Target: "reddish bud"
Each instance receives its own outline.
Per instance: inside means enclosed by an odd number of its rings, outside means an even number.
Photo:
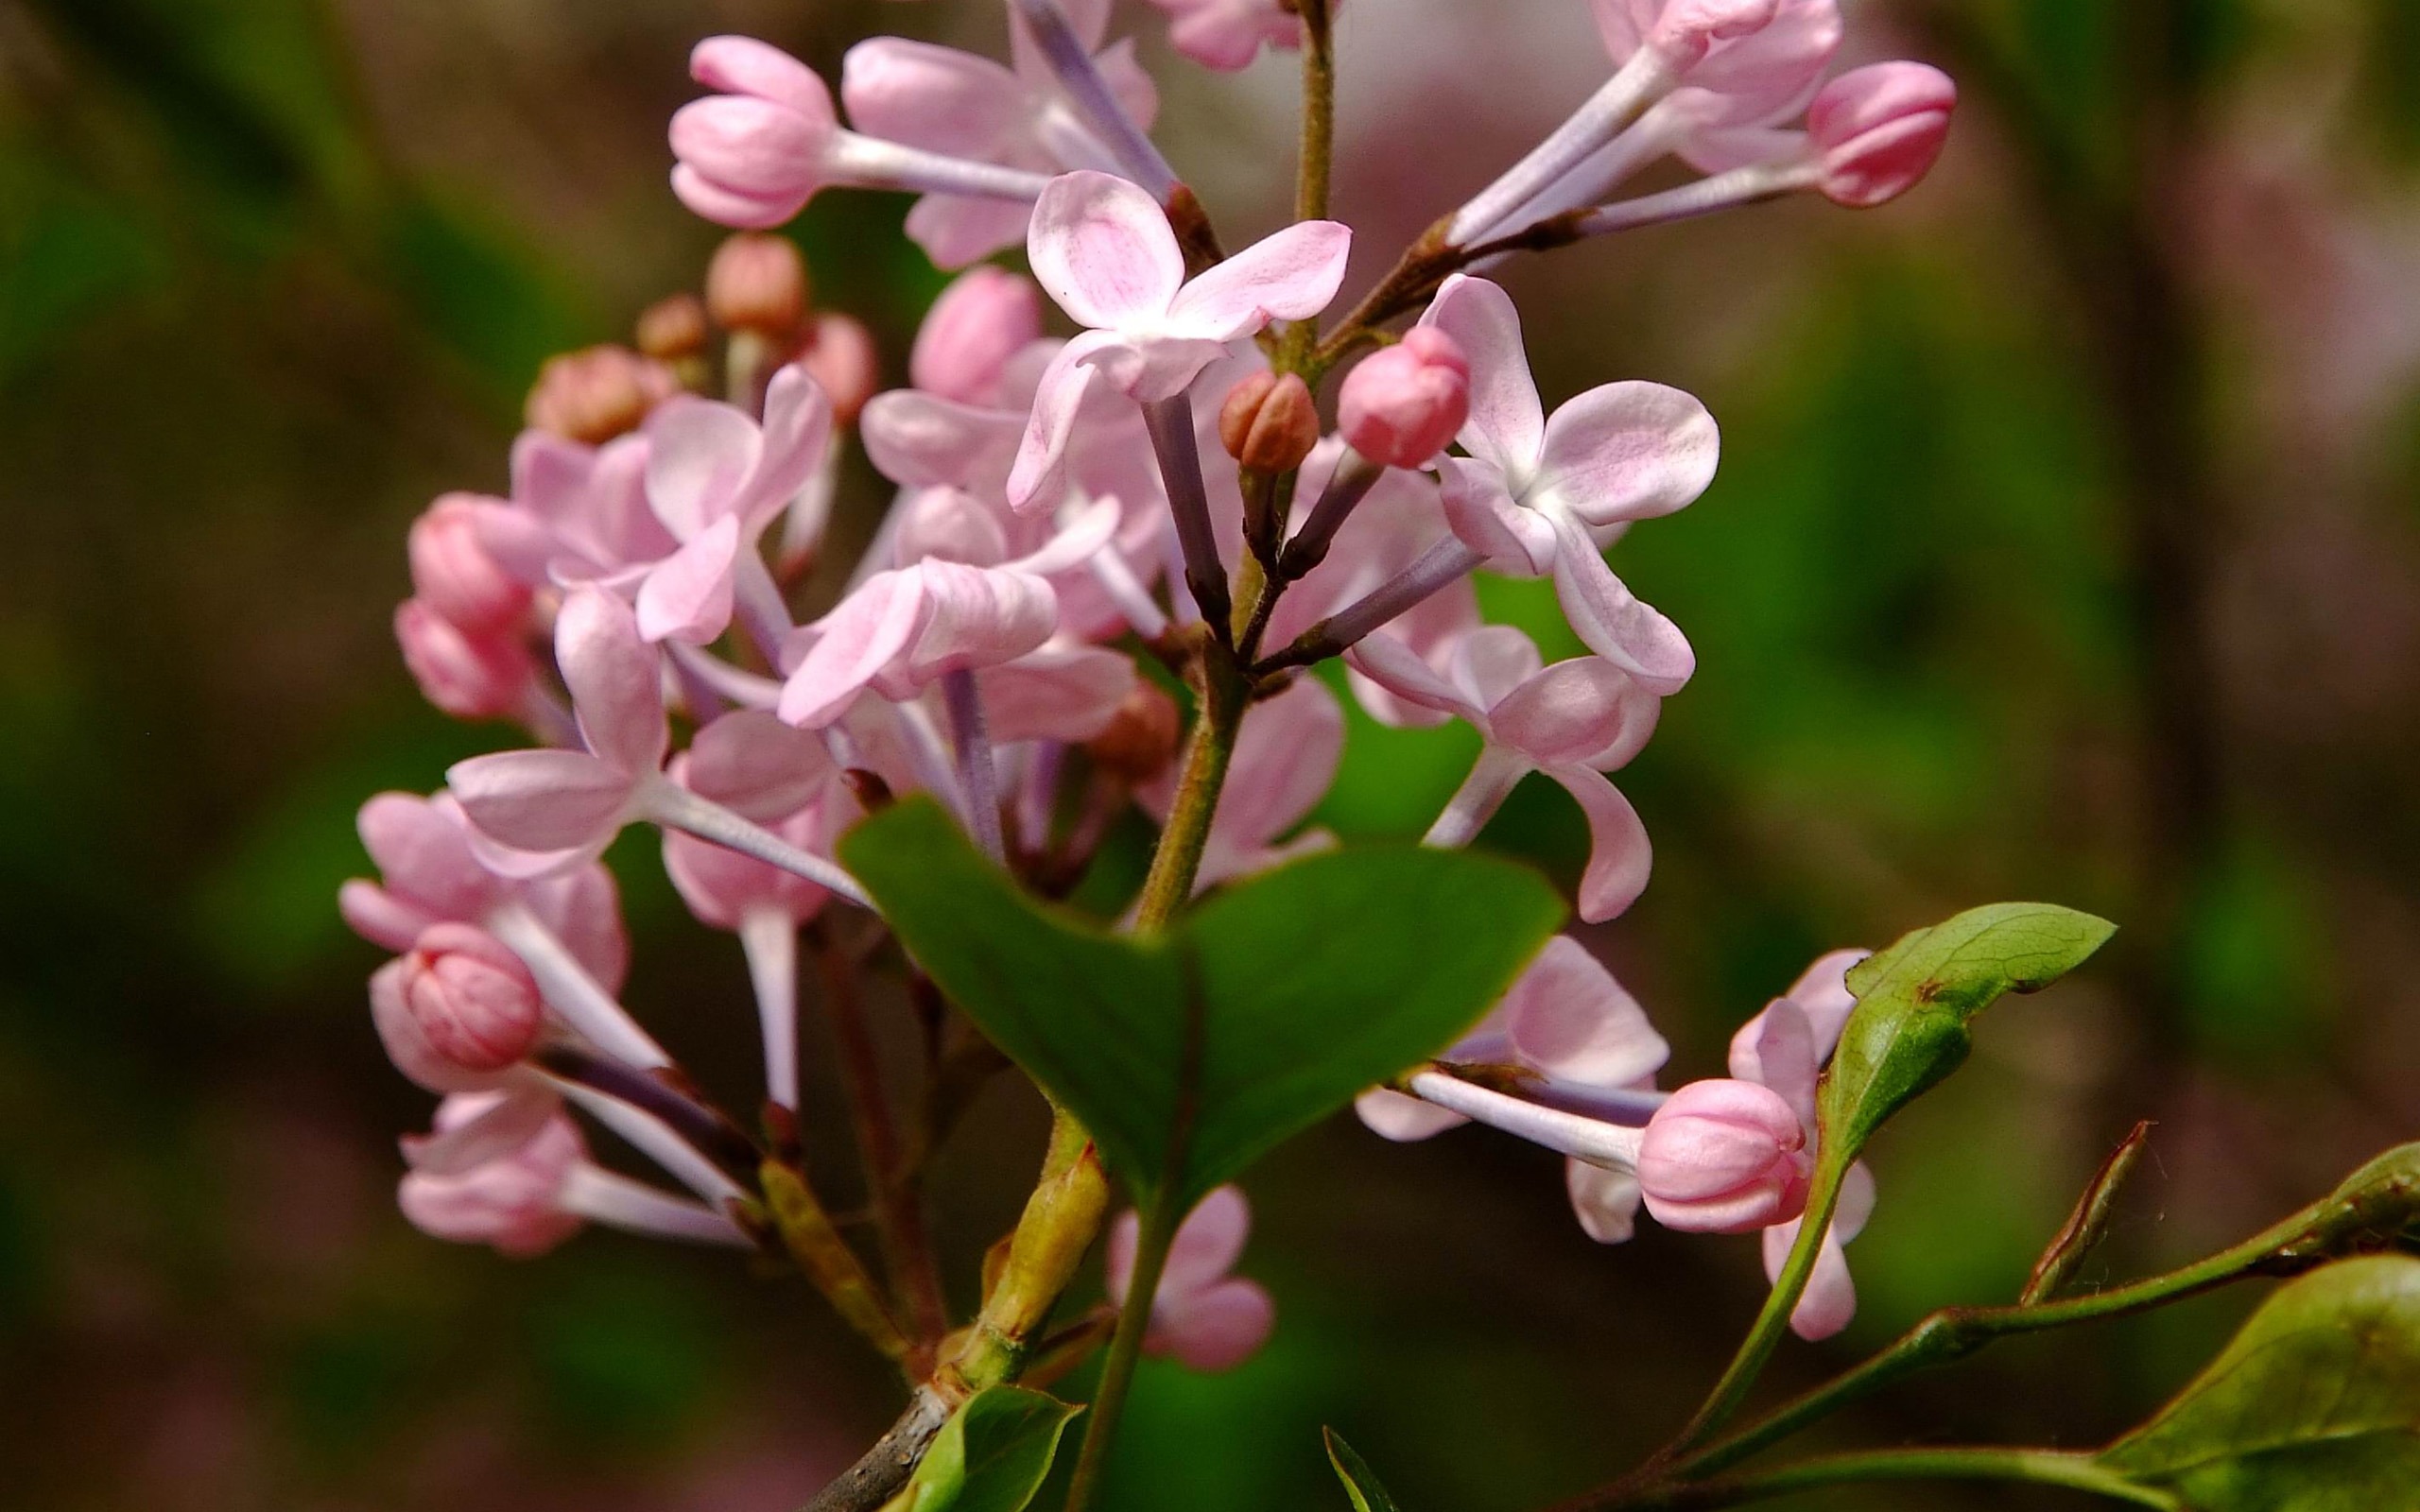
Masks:
[[[1414,470],[1429,462],[1450,443],[1468,417],[1471,370],[1460,346],[1443,330],[1423,325],[1407,332],[1400,342],[1367,358],[1347,376],[1339,395],[1340,432],[1357,453],[1385,466]]]
[[[394,630],[408,670],[428,700],[442,712],[463,720],[503,717],[518,712],[536,676],[535,664],[523,644],[509,634],[468,632],[454,625],[423,601],[415,599],[400,604],[393,618]]]
[[[619,346],[605,345],[553,357],[544,364],[525,405],[525,417],[530,427],[584,444],[596,446],[638,428],[654,405],[679,389],[677,379],[667,368]]]
[[[1896,60],[1854,70],[1831,81],[1810,104],[1807,120],[1809,138],[1823,155],[1822,193],[1837,203],[1852,208],[1870,208],[1891,200],[1912,187],[1928,173],[1944,147],[1957,99],[1955,81],[1939,70],[1921,63]]]
[[[523,1059],[536,1044],[544,1021],[538,986],[519,957],[482,929],[451,921],[429,927],[404,958],[398,985],[406,1006],[430,1049],[458,1069],[474,1073],[498,1072]]]
[[[529,588],[504,571],[481,542],[478,523],[479,505],[471,495],[450,494],[441,497],[412,524],[407,537],[407,555],[416,598],[454,625],[474,633],[508,630],[522,617],[531,600]]]
[[[863,407],[881,385],[881,359],[871,332],[859,321],[845,315],[826,313],[814,319],[809,340],[797,360],[824,390],[832,404],[837,424],[853,425]]]
[[[702,354],[707,345],[709,331],[705,307],[695,296],[684,292],[666,297],[647,308],[639,317],[634,332],[638,350],[648,356],[669,364]]]
[[[800,331],[809,305],[809,281],[804,258],[793,242],[777,233],[750,232],[730,236],[714,254],[706,278],[705,306],[715,321],[727,330],[748,332],[784,342]]]
[[[1772,1090],[1750,1081],[1719,1079],[1692,1083],[1677,1091],[1647,1125],[1636,1169],[1648,1210],[1668,1228],[1701,1232],[1745,1232],[1789,1221],[1805,1208],[1808,1175],[1804,1130],[1788,1102]]]
[[[918,332],[909,358],[910,382],[919,389],[965,404],[985,404],[995,393],[1008,360],[1041,335],[1042,317],[1038,289],[1031,280],[988,265],[978,265],[953,282],[931,307]]]
[[[1219,436],[1227,453],[1247,469],[1268,474],[1285,473],[1300,466],[1320,440],[1320,423],[1315,403],[1307,387],[1298,375],[1261,372],[1250,375],[1234,386],[1219,414]]]

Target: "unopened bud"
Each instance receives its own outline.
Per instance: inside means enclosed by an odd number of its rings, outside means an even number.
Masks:
[[[1085,746],[1086,752],[1099,767],[1131,785],[1140,786],[1160,775],[1173,759],[1181,734],[1181,713],[1172,697],[1150,681],[1137,681],[1116,711],[1107,728]]]
[[[1790,1105],[1774,1091],[1750,1081],[1718,1079],[1691,1083],[1675,1091],[1647,1125],[1640,1149],[1636,1171],[1649,1211],[1666,1227],[1685,1231],[1735,1233],[1752,1231],[1788,1221],[1804,1211],[1809,1175],[1803,1129]]]
[[[964,404],[984,404],[995,394],[1008,360],[1040,336],[1042,318],[1038,291],[1031,280],[989,265],[978,265],[953,282],[933,304],[918,332],[909,357],[909,380],[916,388]]]
[[[536,677],[536,666],[527,648],[510,634],[466,632],[417,598],[399,605],[392,625],[407,668],[428,700],[441,711],[458,718],[475,720],[507,716],[518,712]]]
[[[1264,371],[1246,376],[1230,392],[1219,414],[1219,436],[1227,453],[1248,470],[1274,476],[1299,467],[1320,440],[1320,424],[1315,403],[1303,378],[1291,373],[1281,375]]]
[[[881,358],[871,332],[859,321],[846,315],[828,313],[815,318],[808,342],[796,360],[821,387],[832,404],[836,422],[843,426],[853,425],[863,407],[878,389],[881,382]]]
[[[639,318],[634,331],[638,350],[645,355],[669,364],[700,355],[707,346],[709,332],[705,308],[696,296],[684,292],[671,295],[648,307]]]
[[[1347,376],[1339,395],[1340,432],[1357,453],[1391,468],[1416,469],[1435,458],[1452,441],[1468,416],[1470,373],[1468,362],[1455,339],[1436,327],[1421,326],[1408,331],[1400,342],[1367,358]]]
[[[793,242],[777,233],[750,232],[729,237],[715,253],[707,272],[705,304],[714,320],[727,330],[752,333],[784,342],[800,331],[809,304],[809,281],[804,258]]]
[[[1904,194],[1927,175],[1943,150],[1957,98],[1956,82],[1938,69],[1916,62],[1895,60],[1854,70],[1829,82],[1811,103],[1807,118],[1809,138],[1823,159],[1822,193],[1828,198],[1848,208],[1872,208]]]
[[[500,1071],[525,1058],[536,1045],[543,1022],[543,1008],[536,982],[519,957],[493,936],[474,926],[449,922],[430,926],[404,958],[398,985],[406,1006],[430,1049],[458,1069],[475,1074]]]
[[[667,368],[624,347],[606,345],[552,357],[544,366],[524,409],[529,426],[586,445],[599,445],[638,428],[654,405],[679,389],[678,381]]]
[[[531,597],[529,587],[509,575],[481,542],[478,524],[479,503],[470,495],[450,494],[441,497],[411,525],[407,538],[407,557],[416,597],[453,625],[473,632],[496,632],[510,628],[526,611]]]
[[[565,1183],[586,1159],[586,1147],[577,1126],[559,1111],[520,1145],[459,1172],[445,1174],[416,1170],[403,1177],[398,1194],[399,1206],[408,1221],[429,1236],[456,1242],[488,1244],[509,1256],[525,1257],[544,1252],[580,1229],[583,1219],[566,1210],[562,1199]],[[493,1103],[494,1093],[456,1093],[441,1105],[436,1127],[441,1133],[483,1113]]]

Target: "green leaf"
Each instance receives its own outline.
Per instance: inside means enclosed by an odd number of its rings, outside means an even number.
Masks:
[[[2050,904],[2004,903],[1970,910],[1940,924],[1910,934],[1848,971],[1847,986],[1858,1000],[1825,1077],[1822,1105],[1827,1160],[1846,1161],[1896,1110],[1955,1071],[1972,1048],[1972,1018],[2005,993],[2038,991],[2086,960],[2113,935],[2116,926],[2093,916]]]
[[[2098,1462],[2145,1488],[2171,1493],[2194,1512],[2378,1512],[2411,1505],[2420,1480],[2420,1259],[2392,1254],[2347,1261],[2310,1273],[2273,1294],[2207,1368],[2149,1423],[2102,1451]]]
[[[1232,887],[1154,936],[1114,935],[1069,911],[1036,902],[978,854],[936,804],[916,799],[860,823],[838,848],[909,952],[997,1045],[1087,1125],[1108,1163],[1144,1204],[1164,1195],[1184,1210],[1267,1150],[1374,1085],[1442,1051],[1487,1011],[1561,922],[1564,905],[1545,882],[1522,868],[1484,856],[1400,846],[1340,850],[1300,861]]]
[[[906,1512],[1021,1512],[1043,1486],[1065,1426],[1082,1409],[1032,1390],[1001,1384],[986,1389],[968,1400],[942,1428],[915,1471],[906,1493]]]
[[[1329,1459],[1357,1512],[1399,1512],[1397,1504],[1361,1456],[1332,1428],[1323,1429],[1323,1436]]]

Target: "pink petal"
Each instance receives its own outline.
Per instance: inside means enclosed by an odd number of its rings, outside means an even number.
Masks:
[[[1425,1140],[1469,1122],[1464,1116],[1390,1089],[1378,1088],[1362,1092],[1356,1099],[1355,1109],[1363,1124],[1380,1137],[1402,1143]]]
[[[1016,457],[1006,483],[1006,498],[1018,513],[1056,508],[1065,495],[1065,466],[1070,443],[1086,393],[1097,376],[1089,359],[1114,342],[1115,338],[1097,332],[1069,342],[1052,359],[1041,377]]]
[[[982,404],[996,397],[1006,367],[1014,355],[1042,335],[1038,287],[1028,278],[987,265],[969,269],[945,288],[923,319],[910,352],[909,374],[915,388],[936,398],[970,405]]]
[[[910,209],[904,227],[908,234],[939,268],[961,268],[992,254],[1025,243],[1028,234],[1031,207],[1020,201],[930,193],[920,198]]]
[[[686,163],[675,164],[669,179],[675,197],[695,214],[712,222],[735,229],[765,230],[780,227],[794,218],[811,197],[817,184],[804,182],[778,193],[748,194],[710,179]]]
[[[339,885],[338,913],[354,932],[372,942],[397,952],[408,951],[424,930],[441,919],[434,914],[365,879],[351,879]]]
[[[1318,315],[1334,298],[1343,276],[1351,246],[1351,229],[1335,221],[1299,221],[1235,254],[1185,284],[1167,310],[1171,325],[1188,335],[1214,341],[1232,341],[1257,332],[1273,319],[1300,320]]]
[[[722,715],[699,730],[688,751],[685,786],[759,824],[769,824],[799,812],[821,793],[836,771],[832,760],[821,737],[785,723],[767,711],[743,710]]]
[[[802,363],[791,363],[775,371],[767,387],[758,459],[735,507],[748,524],[752,537],[783,510],[821,467],[834,422],[833,404],[824,389]]]
[[[1719,430],[1702,403],[1679,389],[1650,383],[1626,381],[1588,390],[1560,407],[1547,423],[1536,487],[1553,490],[1558,500],[1592,526],[1666,515],[1696,500],[1714,478],[1719,457]]]
[[[732,404],[679,394],[652,410],[644,430],[649,444],[646,474],[647,494],[651,510],[678,541],[692,541],[717,520],[731,514],[763,454],[764,440],[756,423]]]
[[[1841,42],[1842,26],[1839,0],[1782,0],[1770,22],[1748,34],[1717,45],[1688,75],[1688,93],[1720,104],[1720,110],[1703,106],[1705,119],[1717,126],[1737,125],[1787,112],[1811,91]]]
[[[1234,852],[1263,849],[1306,817],[1332,786],[1343,747],[1344,722],[1340,707],[1324,684],[1307,678],[1282,695],[1253,705],[1244,719],[1231,763],[1230,776],[1213,820],[1213,837]]]
[[[733,573],[739,547],[739,521],[727,515],[689,540],[688,543],[648,572],[637,594],[636,618],[641,636],[648,642],[676,641],[694,645],[705,645],[720,637],[733,616],[735,587]]]
[[[1661,701],[1613,664],[1595,658],[1578,658],[1548,667],[1504,695],[1490,713],[1490,726],[1496,743],[1522,753],[1539,766],[1571,765],[1607,771],[1624,765],[1641,749],[1656,725]]]
[[[819,636],[786,682],[776,712],[781,719],[803,728],[819,729],[839,717],[849,704],[913,642],[928,611],[921,572],[913,569],[878,573],[857,588],[816,627]]]
[[[1546,768],[1546,775],[1565,788],[1581,805],[1590,829],[1591,851],[1578,892],[1578,915],[1592,924],[1616,917],[1634,903],[1647,885],[1651,866],[1651,847],[1642,822],[1631,803],[1603,775],[1584,766]]]
[[[406,1163],[414,1170],[441,1176],[458,1174],[504,1157],[527,1145],[562,1110],[560,1099],[544,1088],[524,1084],[488,1094],[475,1101],[467,1096],[459,1099],[474,1109],[468,1119],[441,1118],[438,1130],[427,1136],[406,1136],[399,1142]]]
[[[858,427],[868,456],[885,476],[905,487],[944,486],[982,493],[1003,491],[1028,419],[1023,412],[977,406],[915,390],[894,390],[875,396],[861,414]]]
[[[501,845],[534,854],[584,850],[609,839],[618,830],[633,787],[631,774],[583,753],[559,750],[523,750],[475,757],[455,765],[447,774],[449,787],[478,832]]]
[[[770,99],[809,117],[834,121],[829,92],[820,77],[792,56],[759,40],[724,34],[703,40],[694,47],[689,64],[692,77],[707,88]]]
[[[1625,1243],[1634,1236],[1642,1193],[1636,1177],[1627,1173],[1600,1168],[1574,1159],[1566,1160],[1566,1191],[1575,1214],[1587,1237],[1600,1244]]]
[[[668,139],[677,160],[704,180],[736,195],[766,200],[810,194],[822,180],[824,154],[830,144],[834,129],[783,106],[738,95],[715,95],[682,106],[671,117]]]
[[[1032,651],[1046,642],[1057,627],[1057,599],[1046,581],[1024,572],[928,559],[915,569],[923,573],[929,611],[903,663],[886,669],[875,684],[892,697],[928,685],[949,672],[994,665]]]
[[[890,559],[900,566],[910,566],[929,557],[985,565],[998,564],[1008,554],[1007,529],[999,509],[960,490],[943,487],[920,490],[893,506],[897,523],[891,541]]]
[[[1069,316],[1089,328],[1110,329],[1156,320],[1167,314],[1184,281],[1184,258],[1163,211],[1148,193],[1125,180],[1086,169],[1055,178],[1035,203],[1028,235],[1028,252],[1035,278]]]
[[[1081,567],[1108,546],[1121,526],[1123,510],[1120,502],[1113,497],[1092,501],[1073,516],[1041,546],[1025,556],[1001,565],[1039,576],[1054,576]]]
[[[1517,310],[1502,287],[1482,279],[1456,273],[1446,281],[1419,322],[1443,330],[1463,351],[1471,369],[1470,414],[1459,438],[1474,455],[1495,464],[1511,480],[1527,481],[1544,444],[1545,417],[1525,352]]]
[[[1845,973],[1872,953],[1858,949],[1833,951],[1818,958],[1791,986],[1785,995],[1805,1012],[1812,1030],[1819,1059],[1828,1059],[1857,1002],[1845,984]]]
[[[1525,632],[1512,626],[1480,626],[1455,640],[1448,664],[1452,680],[1469,701],[1489,713],[1488,724],[1493,727],[1495,709],[1524,684],[1540,676],[1544,662],[1535,644]]]
[[[1806,1127],[1815,1126],[1817,1081],[1823,1060],[1806,1015],[1790,999],[1778,999],[1734,1035],[1727,1060],[1733,1076],[1768,1087],[1789,1103]]]
[[[1491,462],[1449,456],[1441,459],[1442,507],[1450,530],[1466,545],[1487,554],[1495,569],[1517,575],[1534,576],[1549,570],[1555,553],[1553,527],[1536,511],[1523,507],[1510,497],[1503,472]]]
[[[1109,727],[1138,679],[1130,658],[1098,646],[1046,646],[1013,661],[979,671],[978,689],[990,736],[996,745],[1035,738],[1077,742],[1094,739]]]
[[[465,843],[462,820],[450,802],[400,793],[381,793],[363,804],[355,823],[361,842],[382,875],[387,891],[442,919],[468,920],[476,918],[494,898],[495,881],[478,866]]]
[[[1227,1183],[1209,1193],[1181,1223],[1174,1237],[1160,1283],[1159,1296],[1165,1304],[1207,1289],[1226,1276],[1240,1257],[1251,1229],[1250,1205],[1239,1188]]]
[[[1858,1301],[1855,1287],[1842,1247],[1832,1235],[1826,1235],[1806,1287],[1791,1314],[1791,1331],[1803,1339],[1813,1343],[1838,1334],[1853,1320]],[[1762,1244],[1768,1277],[1776,1279],[1800,1228],[1798,1220],[1764,1230]]]
[[[1524,1064],[1558,1079],[1603,1089],[1629,1088],[1652,1075],[1669,1057],[1669,1046],[1654,1029],[1640,1005],[1583,946],[1567,936],[1552,938],[1506,996],[1501,1010],[1513,1044]]]
[[[1547,511],[1557,537],[1554,580],[1560,604],[1573,630],[1590,649],[1635,678],[1648,691],[1664,696],[1679,690],[1694,671],[1694,655],[1680,629],[1659,612],[1637,599],[1611,571],[1582,522],[1566,510]]]
[[[1424,660],[1389,633],[1372,633],[1344,654],[1347,665],[1399,698],[1416,706],[1459,717],[1480,729],[1486,725],[1486,713],[1451,682],[1435,672]]]
[[[1199,1372],[1221,1372],[1241,1365],[1264,1344],[1273,1330],[1274,1305],[1266,1291],[1254,1281],[1232,1278],[1169,1307],[1164,1322],[1156,1317],[1146,1345]]]
[[[938,152],[980,161],[994,161],[1018,134],[1029,107],[1028,90],[1007,68],[975,54],[895,37],[877,37],[851,46],[843,60],[840,96],[855,128],[862,133]]]
[[[563,943],[579,964],[610,993],[617,993],[626,979],[631,947],[622,924],[617,887],[612,872],[600,864],[592,864],[523,884],[521,893],[528,907]]]
[[[1832,1237],[1841,1245],[1854,1241],[1864,1229],[1876,1207],[1878,1195],[1876,1182],[1869,1166],[1859,1161],[1853,1164],[1845,1175],[1832,1222]]]
[[[1154,81],[1137,58],[1133,39],[1123,39],[1096,54],[1095,62],[1115,98],[1136,123],[1149,129],[1157,117],[1160,97]],[[1105,19],[1108,8],[1105,0],[1098,0],[1097,7]]]
[[[582,588],[568,594],[557,620],[556,635],[557,663],[571,693],[584,739],[596,757],[627,773],[654,772],[660,765],[668,743],[658,652],[643,639],[633,611],[618,598],[599,589]]]

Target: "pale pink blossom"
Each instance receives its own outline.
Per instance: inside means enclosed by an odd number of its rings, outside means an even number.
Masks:
[[[1153,1297],[1143,1349],[1150,1354],[1172,1358],[1196,1370],[1215,1373],[1238,1366],[1265,1343],[1274,1324],[1274,1304],[1257,1282],[1230,1275],[1244,1247],[1250,1231],[1250,1206],[1239,1189],[1230,1183],[1212,1191],[1177,1228]],[[1139,1241],[1139,1215],[1129,1210],[1115,1220],[1108,1235],[1105,1263],[1107,1291],[1113,1304],[1124,1307],[1130,1291]]]
[[[1424,467],[1448,446],[1467,420],[1470,403],[1470,366],[1456,341],[1440,327],[1428,325],[1408,331],[1402,341],[1362,361],[1347,377],[1339,393],[1339,431],[1359,455],[1389,467],[1410,469]]]
[[[1711,484],[1719,454],[1718,429],[1701,403],[1680,390],[1651,383],[1624,382],[1589,389],[1546,416],[1530,371],[1516,311],[1508,294],[1491,282],[1458,274],[1447,281],[1421,322],[1446,330],[1468,355],[1472,373],[1471,411],[1460,438],[1471,455],[1445,461],[1445,509],[1457,537],[1506,571],[1534,575],[1551,572],[1565,617],[1588,647],[1659,695],[1677,691],[1694,671],[1694,654],[1677,626],[1634,595],[1603,561],[1598,536],[1686,507]]]
[[[1572,1101],[1617,1106],[1635,1122],[1643,1122],[1654,1104],[1653,1080],[1670,1052],[1636,1001],[1586,949],[1566,936],[1552,938],[1500,1002],[1470,1034],[1437,1058],[1447,1066],[1491,1067],[1530,1078]],[[1566,1143],[1566,1190],[1584,1232],[1602,1244],[1630,1239],[1641,1193],[1634,1172],[1636,1129],[1610,1127],[1584,1157]],[[1558,1114],[1510,1096],[1466,1087],[1476,1097],[1460,1111],[1385,1089],[1368,1091],[1356,1101],[1363,1124],[1392,1141],[1423,1140],[1479,1116],[1519,1134],[1553,1144],[1552,1135],[1517,1115],[1528,1110],[1564,1124],[1588,1124],[1585,1115]]]
[[[1063,465],[1071,433],[1095,379],[1143,404],[1180,395],[1204,369],[1275,319],[1306,319],[1326,307],[1340,283],[1351,240],[1349,229],[1334,221],[1298,221],[1189,281],[1177,239],[1160,204],[1130,181],[1087,170],[1055,179],[1035,206],[1028,248],[1035,276],[1060,307],[1088,330],[1059,352],[1038,384],[1032,415],[1007,486],[1009,501],[1019,509],[1056,507],[1063,489]]]
[[[968,269],[944,289],[923,319],[910,352],[909,375],[915,388],[962,404],[984,405],[997,400],[1010,360],[1043,335],[1039,288],[1030,280],[988,264]]]
[[[1426,844],[1456,847],[1473,840],[1527,772],[1540,771],[1564,787],[1580,805],[1591,831],[1591,853],[1579,892],[1581,917],[1595,923],[1625,911],[1644,888],[1651,861],[1651,844],[1636,812],[1602,773],[1627,765],[1646,744],[1656,724],[1661,702],[1637,680],[1608,662],[1584,656],[1547,666],[1527,635],[1512,627],[1488,625],[1455,639],[1441,658],[1443,671],[1388,634],[1373,634],[1346,653],[1348,664],[1414,709],[1463,719],[1488,743],[1473,771],[1430,832]]]
[[[511,454],[511,499],[475,499],[471,507],[481,544],[504,571],[533,589],[599,580],[630,592],[649,565],[672,554],[679,546],[648,507],[646,487],[649,452],[645,437],[632,434],[594,448],[532,429],[517,438]]]
[[[1637,1174],[1649,1211],[1666,1227],[1688,1232],[1747,1233],[1793,1218],[1804,1210],[1810,1166],[1805,1129],[1787,1100],[1761,1084],[1748,1080],[1714,1079],[1690,1083],[1677,1090],[1651,1119],[1642,1141]]]
[[[681,545],[642,577],[636,591],[637,624],[644,639],[702,644],[717,639],[730,624],[737,593],[775,593],[757,549],[763,532],[814,475],[831,438],[832,407],[821,387],[798,365],[777,370],[768,387],[762,424],[732,405],[684,395],[661,405],[648,421],[647,496],[656,518]],[[788,628],[785,612],[776,634]]]
[[[854,126],[869,135],[949,156],[1047,174],[1067,169],[1115,167],[1115,155],[1076,109],[1021,18],[1011,11],[1010,67],[967,52],[893,37],[873,38],[852,46],[844,60],[840,94]],[[959,267],[1024,240],[1031,206],[1008,199],[935,192],[921,198],[908,214],[907,231],[939,266]],[[1103,47],[1110,9],[1107,0],[1076,0],[1062,9],[1115,99],[1138,129],[1147,129],[1157,112],[1157,89],[1136,60],[1131,40]]]
[[[527,1258],[545,1252],[579,1231],[584,1220],[565,1208],[562,1198],[575,1170],[586,1162],[587,1149],[577,1126],[559,1108],[517,1143],[464,1169],[448,1173],[414,1169],[403,1178],[397,1197],[405,1216],[426,1235],[458,1243],[487,1244],[510,1257]],[[435,1125],[440,1134],[479,1116],[493,1107],[493,1093],[449,1096],[439,1109]]]
[[[677,160],[671,186],[685,205],[709,220],[741,229],[768,229],[787,222],[823,187],[848,185],[966,194],[1029,203],[1044,182],[1042,175],[945,156],[841,129],[824,81],[789,54],[752,39],[724,35],[700,42],[691,56],[691,75],[717,94],[684,105],[672,118],[669,136]]]
[[[1151,4],[1169,17],[1169,43],[1178,53],[1206,67],[1225,71],[1239,71],[1252,63],[1263,46],[1294,51],[1303,45],[1302,23],[1298,14],[1277,0],[1151,0]]]
[[[536,666],[526,646],[511,631],[472,631],[459,627],[421,599],[410,599],[398,606],[393,618],[394,632],[406,667],[426,699],[441,711],[458,719],[508,718],[526,711],[536,686]]]
[[[529,586],[507,571],[480,540],[478,522],[482,499],[475,495],[450,492],[437,500],[412,525],[407,536],[407,551],[415,598],[449,623],[471,634],[504,632],[517,627],[531,601]]]

